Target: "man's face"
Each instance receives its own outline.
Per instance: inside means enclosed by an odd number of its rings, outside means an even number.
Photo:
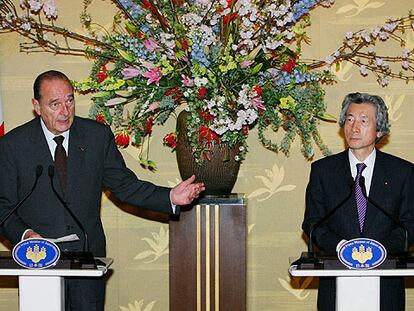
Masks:
[[[376,139],[382,136],[382,132],[377,132],[376,125],[376,107],[370,104],[351,104],[348,109],[344,129],[345,138],[350,150],[357,154],[368,156],[375,146]]]
[[[56,79],[51,80],[44,80],[40,86],[40,100],[32,99],[32,103],[37,114],[41,117],[49,131],[56,135],[58,135],[68,130],[71,126],[73,122],[75,111],[75,103],[72,85],[64,80]]]

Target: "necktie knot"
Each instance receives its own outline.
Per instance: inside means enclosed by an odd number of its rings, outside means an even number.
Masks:
[[[61,134],[60,136],[57,136],[52,139],[56,142],[56,143],[58,146],[63,144],[64,138]]]
[[[361,176],[361,175],[363,171],[367,166],[366,167],[365,163],[358,163],[356,164],[357,170],[357,175]]]

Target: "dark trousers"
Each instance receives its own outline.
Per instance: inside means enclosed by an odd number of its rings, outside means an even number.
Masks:
[[[105,291],[105,277],[95,278],[84,278],[66,277],[65,280],[65,311],[104,311]]]

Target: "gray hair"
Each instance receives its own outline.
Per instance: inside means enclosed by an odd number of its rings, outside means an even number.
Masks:
[[[389,134],[390,130],[390,126],[388,118],[388,109],[385,104],[383,100],[380,96],[357,92],[346,95],[342,103],[342,107],[339,119],[339,125],[343,128],[345,124],[348,109],[351,104],[368,104],[373,105],[376,109],[376,128],[377,132],[381,132],[383,134],[382,136]]]

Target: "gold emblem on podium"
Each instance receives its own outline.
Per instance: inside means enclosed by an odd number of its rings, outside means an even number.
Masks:
[[[46,258],[46,249],[47,248],[43,247],[39,250],[39,248],[38,244],[35,244],[32,250],[31,246],[27,248],[26,254],[26,258],[31,260],[32,262],[37,263],[42,260]]]
[[[372,259],[373,257],[372,248],[370,247],[365,248],[365,246],[361,244],[358,251],[356,247],[355,246],[352,250],[352,258],[362,264],[363,264],[367,261]]]

